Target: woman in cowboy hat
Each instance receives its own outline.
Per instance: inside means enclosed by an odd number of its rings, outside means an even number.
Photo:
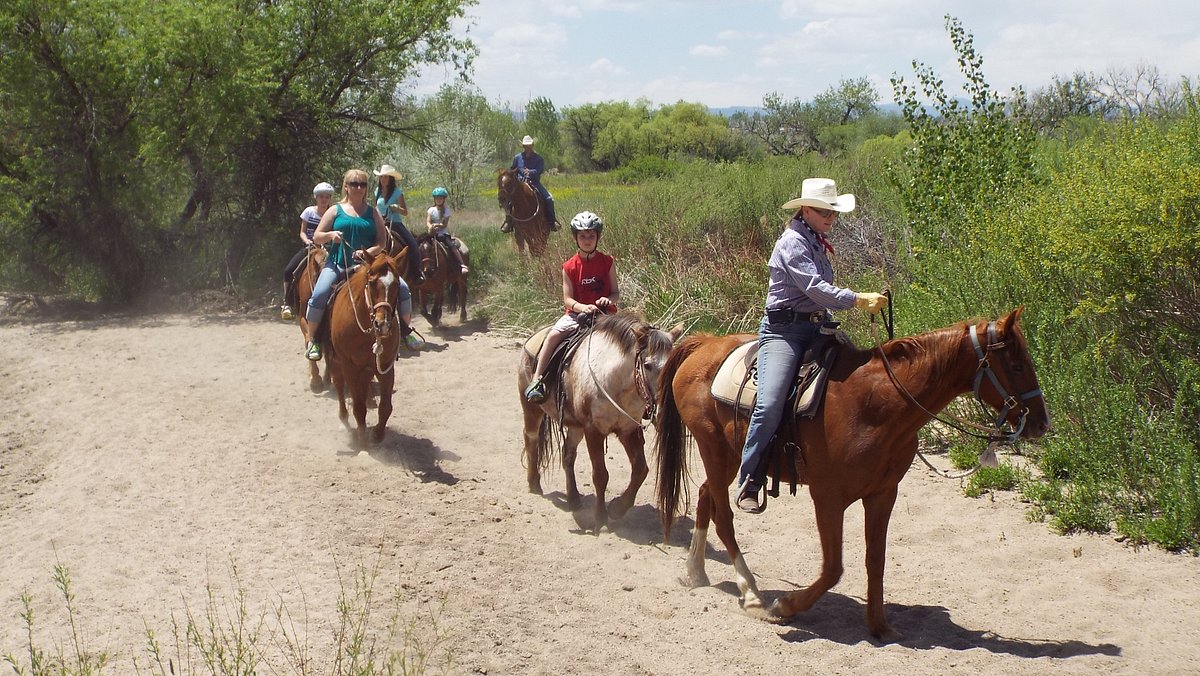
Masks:
[[[399,186],[398,181],[402,178],[402,174],[389,164],[384,164],[377,170],[373,170],[373,174],[377,177],[376,204],[379,213],[383,215],[387,226],[391,232],[402,240],[407,247],[410,277],[413,281],[413,286],[420,286],[424,280],[420,264],[420,256],[416,239],[404,224],[403,218],[409,214],[403,190]]]
[[[826,238],[839,214],[851,212],[856,206],[854,194],[838,194],[834,180],[825,178],[811,178],[803,180],[801,196],[781,206],[794,214],[777,241],[769,260],[769,286],[759,335],[757,399],[750,420],[737,479],[739,491],[736,501],[738,508],[748,513],[759,513],[765,508],[759,497],[767,469],[763,461],[779,422],[803,354],[822,324],[829,319],[828,311],[856,307],[877,313],[886,303],[886,297],[876,293],[859,293],[833,285],[833,271],[828,255],[834,251]]]

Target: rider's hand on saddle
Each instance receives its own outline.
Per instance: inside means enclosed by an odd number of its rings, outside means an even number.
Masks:
[[[883,294],[868,292],[856,294],[855,306],[868,312],[873,314],[878,312],[886,306],[887,302],[887,297]]]

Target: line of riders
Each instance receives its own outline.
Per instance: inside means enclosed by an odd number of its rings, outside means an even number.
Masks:
[[[417,240],[403,221],[409,212],[404,193],[398,184],[403,175],[388,163],[372,172],[378,180],[373,207],[367,200],[367,177],[365,171],[351,170],[344,176],[341,203],[333,204],[334,186],[324,181],[313,188],[314,204],[305,208],[300,215],[299,237],[303,245],[288,262],[283,271],[285,303],[280,308],[281,319],[289,322],[297,316],[297,278],[310,250],[318,246],[334,245],[316,282],[305,312],[309,327],[306,357],[314,362],[321,359],[321,345],[315,338],[334,286],[345,277],[347,269],[362,259],[364,250],[374,255],[381,251],[390,237],[398,239],[407,247],[410,278],[418,288],[425,282]],[[510,166],[520,178],[531,186],[542,201],[552,230],[558,230],[553,197],[540,181],[545,169],[545,160],[533,150],[534,139],[527,134],[521,141],[522,151],[515,156]],[[452,211],[447,204],[448,190],[440,185],[431,191],[434,205],[426,211],[427,233],[444,245],[464,275],[469,271],[461,253],[461,241],[448,232]],[[401,279],[401,316],[405,329],[405,345],[415,351],[423,346],[423,341],[409,329],[411,322],[411,288]],[[506,211],[501,232],[512,232],[511,212]]]
[[[805,179],[800,197],[782,206],[795,213],[777,242],[768,264],[770,275],[764,318],[760,327],[759,394],[751,418],[737,480],[740,490],[735,504],[745,512],[760,513],[764,450],[781,416],[788,385],[802,355],[820,324],[828,321],[829,311],[857,307],[875,314],[887,303],[882,294],[858,292],[835,286],[828,254],[833,252],[827,236],[838,214],[856,208],[853,194],[839,195],[832,179]],[[387,227],[408,245],[410,272],[418,286],[423,280],[416,240],[402,222],[408,211],[398,180],[402,176],[387,163],[373,173],[379,180],[374,207],[366,201],[367,173],[357,169],[347,171],[343,181],[343,200],[331,208],[333,187],[327,183],[317,184],[313,193],[317,203],[301,213],[301,240],[306,246],[292,258],[284,272],[287,303],[281,310],[284,320],[293,319],[296,300],[294,275],[310,247],[335,243],[316,282],[305,313],[309,328],[306,358],[315,361],[322,359],[320,342],[315,339],[334,285],[354,262],[380,253],[388,240]],[[562,283],[564,314],[551,329],[539,355],[532,381],[524,394],[529,402],[540,403],[546,397],[546,365],[556,346],[578,329],[581,315],[616,311],[619,290],[614,259],[598,249],[604,224],[598,215],[584,210],[571,220],[571,230],[578,252],[563,264]],[[448,229],[452,212],[446,204],[447,190],[440,186],[431,192],[435,205],[427,210],[426,228],[453,253],[464,274],[468,270]],[[399,311],[406,348],[419,351],[425,342],[411,331],[411,291],[401,278]],[[523,152],[514,158],[513,166],[535,183],[545,164],[532,150],[533,138],[522,139]],[[507,218],[501,230],[510,231],[511,225]],[[552,198],[547,209],[552,214]]]

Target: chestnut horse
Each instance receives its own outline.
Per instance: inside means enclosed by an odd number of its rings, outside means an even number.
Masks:
[[[658,502],[666,535],[675,516],[686,476],[685,425],[695,439],[707,477],[699,489],[686,580],[692,587],[710,584],[704,569],[707,532],[711,519],[732,561],[745,610],[765,619],[787,620],[807,609],[840,580],[843,570],[842,550],[844,510],[861,499],[865,515],[867,588],[866,623],[872,635],[886,643],[902,638],[889,624],[884,614],[883,583],[887,529],[900,482],[917,452],[918,431],[958,395],[974,390],[976,397],[1001,412],[995,427],[1007,440],[1040,438],[1049,428],[1049,416],[1019,323],[1021,308],[994,322],[966,322],[920,335],[889,341],[872,351],[843,346],[832,367],[822,408],[812,420],[795,419],[795,425],[780,427],[784,440],[800,446],[793,471],[809,487],[823,556],[819,577],[805,589],[782,595],[765,613],[756,583],[735,538],[728,488],[736,476],[748,417],[711,397],[710,386],[723,360],[737,346],[756,337],[751,334],[690,337],[677,347],[663,370],[660,391]],[[779,479],[790,480],[791,468]]]
[[[463,273],[446,246],[431,235],[426,233],[417,238],[421,261],[421,268],[426,280],[420,290],[421,312],[435,327],[439,324],[442,316],[443,300],[448,289],[450,293],[449,304],[450,309],[460,308],[459,321],[466,321],[467,274]],[[464,265],[469,265],[469,253],[464,245],[462,252]],[[432,313],[428,308],[432,299]]]
[[[501,169],[498,173],[497,183],[499,203],[509,217],[519,253],[523,253],[526,247],[531,255],[540,256],[545,252],[551,227],[536,191],[526,181],[520,180],[516,169]]]
[[[553,422],[557,422],[565,433],[562,450],[562,464],[566,479],[568,505],[573,511],[581,505],[574,470],[579,441],[586,440],[596,493],[593,517],[593,533],[598,533],[611,517],[619,521],[632,506],[637,492],[649,472],[644,450],[643,422],[652,414],[659,373],[682,330],[682,324],[664,332],[628,313],[596,317],[592,328],[578,340],[559,379],[547,380],[547,397],[541,405],[526,401],[524,394],[536,365],[536,356],[523,349],[518,369],[518,393],[524,417],[524,452],[529,492],[542,495],[541,472],[549,467],[552,453],[551,440]],[[632,466],[628,488],[605,506],[608,473],[605,463],[605,439],[614,434],[623,446]]]
[[[302,336],[307,347],[308,326],[306,318],[307,306],[313,292],[316,281],[324,264],[327,253],[323,247],[314,246],[309,248],[305,259],[295,277],[297,305],[297,309]],[[323,378],[318,363],[307,360],[310,379],[310,390],[315,393],[323,392],[330,385],[330,372],[328,359],[325,359],[325,370]]]
[[[392,398],[395,374],[394,370],[401,333],[398,314],[400,270],[405,266],[403,259],[381,254],[368,259],[351,272],[345,284],[334,294],[328,314],[329,334],[326,350],[331,366],[332,378],[339,400],[339,418],[349,427],[345,396],[348,389],[352,402],[354,417],[357,424],[356,445],[361,447],[367,443],[366,413],[371,380],[378,380],[378,421],[373,431],[373,441],[382,441],[388,419],[393,409]]]

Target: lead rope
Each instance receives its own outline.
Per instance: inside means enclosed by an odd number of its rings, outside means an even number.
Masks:
[[[639,394],[647,402],[647,411],[651,412],[651,416],[645,419],[645,423],[635,419],[618,404],[601,384],[592,366],[590,354],[593,335],[587,336],[587,353],[585,357],[589,372],[596,387],[613,406],[623,415],[644,431],[652,422],[652,406],[650,400],[643,392],[642,388],[638,387]],[[634,379],[636,384],[640,369],[642,350],[638,349],[635,355]]]

